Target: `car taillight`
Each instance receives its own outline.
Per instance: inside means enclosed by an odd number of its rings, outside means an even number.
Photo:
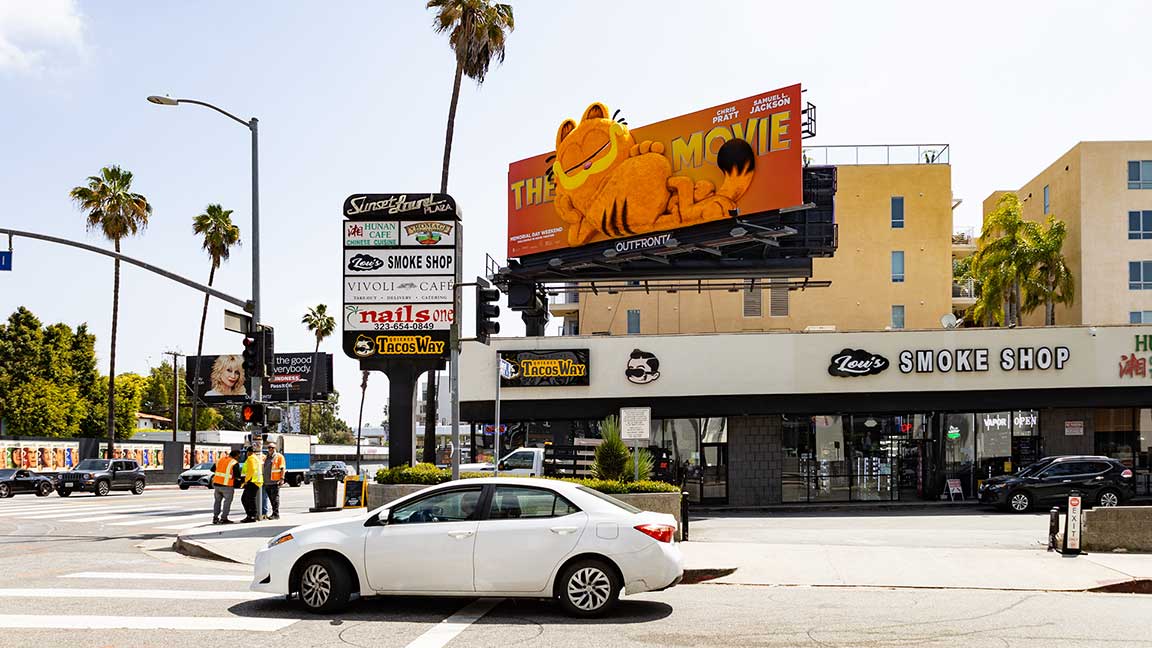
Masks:
[[[1119,477],[1127,479],[1133,478],[1134,474],[1131,469],[1124,469]]]
[[[672,542],[674,538],[675,527],[661,524],[644,524],[633,527],[637,530],[647,535],[660,542]]]

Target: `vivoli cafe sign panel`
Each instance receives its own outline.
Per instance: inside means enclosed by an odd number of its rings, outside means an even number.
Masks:
[[[801,204],[802,200],[801,87],[794,84],[631,130],[619,110],[601,102],[592,103],[576,118],[559,120],[552,151],[510,164],[508,178],[508,257],[515,258],[608,240],[671,230],[727,218],[734,208],[747,215]]]

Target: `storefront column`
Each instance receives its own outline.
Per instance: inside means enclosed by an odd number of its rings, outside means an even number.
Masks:
[[[769,416],[741,416],[728,418],[728,457],[729,465],[728,484],[729,506],[762,506],[781,503],[782,468],[782,421],[779,415]]]

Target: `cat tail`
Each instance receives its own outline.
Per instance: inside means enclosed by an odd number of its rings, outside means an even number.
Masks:
[[[722,184],[716,191],[716,195],[728,198],[735,202],[748,190],[754,176],[755,168],[755,154],[750,144],[742,139],[735,138],[723,143],[717,154],[717,165],[722,170],[724,178]]]

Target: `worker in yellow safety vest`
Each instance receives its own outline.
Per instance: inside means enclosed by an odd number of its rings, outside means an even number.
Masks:
[[[241,522],[246,523],[256,522],[259,518],[259,492],[264,482],[262,466],[262,454],[252,447],[245,461],[241,472],[243,483],[242,504],[245,510],[246,516]]]
[[[286,461],[284,455],[278,452],[275,443],[268,443],[267,448],[268,453],[264,462],[264,477],[262,514],[267,515],[270,507],[271,511],[270,519],[279,520],[279,507],[280,503],[279,494],[280,487],[284,480],[286,469]]]
[[[239,450],[232,450],[229,454],[223,456],[216,462],[211,484],[214,490],[213,517],[213,524],[232,524],[228,517],[234,496],[235,486],[240,476],[240,466],[238,460]]]

